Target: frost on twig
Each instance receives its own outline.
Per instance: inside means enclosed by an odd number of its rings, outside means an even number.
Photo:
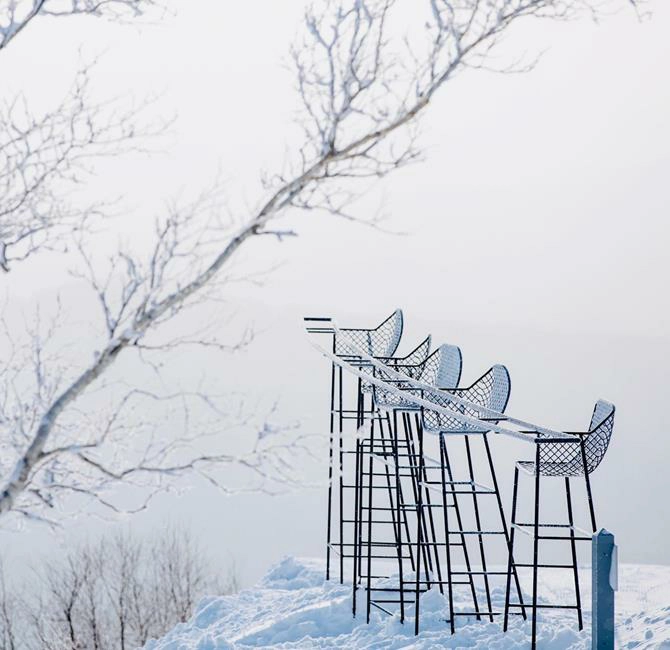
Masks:
[[[251,405],[230,389],[224,390],[213,379],[181,380],[172,392],[166,389],[163,369],[170,354],[185,344],[190,355],[201,346],[209,357],[222,358],[250,343],[249,331],[243,330],[241,339],[225,344],[204,328],[187,338],[153,339],[131,349],[136,359],[130,359],[123,373],[109,372],[94,386],[72,398],[58,413],[63,394],[68,394],[82,370],[73,366],[71,346],[58,350],[48,342],[62,338],[62,317],[57,308],[49,320],[36,314],[28,327],[28,342],[20,347],[14,343],[3,321],[1,347],[7,355],[0,379],[0,473],[8,483],[26,480],[22,490],[2,493],[2,499],[20,519],[56,524],[66,516],[86,511],[94,503],[110,514],[143,510],[158,491],[179,488],[181,476],[197,477],[229,493],[252,490],[274,493],[300,484],[294,463],[311,456],[318,441],[297,431],[295,424],[276,424],[276,408]],[[82,374],[95,373],[102,355],[98,353]],[[39,452],[33,452],[37,434],[49,431]]]
[[[194,473],[227,490],[231,473],[244,469],[260,480],[253,489],[263,488],[270,481],[289,486],[295,479],[295,462],[310,452],[310,438],[261,423],[236,453],[217,445],[238,436],[219,436],[226,428],[231,407],[222,405],[211,388],[155,390],[140,381],[132,386],[112,382],[118,357],[135,357],[159,375],[164,355],[178,346],[223,351],[232,344],[207,332],[175,337],[176,324],[184,311],[218,300],[238,250],[260,236],[271,234],[279,239],[295,234],[293,228],[278,227],[277,221],[292,210],[323,211],[351,220],[362,220],[355,210],[355,200],[371,181],[382,178],[416,160],[420,153],[416,129],[437,92],[462,70],[486,67],[501,38],[515,22],[526,18],[567,19],[584,12],[599,12],[605,3],[593,0],[429,0],[416,9],[419,27],[398,39],[397,0],[324,0],[306,11],[303,32],[291,51],[301,112],[298,120],[304,136],[279,172],[265,176],[265,192],[253,210],[232,216],[226,213],[221,192],[207,191],[190,204],[169,206],[156,221],[153,245],[145,251],[122,248],[106,263],[90,254],[85,226],[75,238],[83,261],[75,274],[89,285],[99,306],[102,324],[92,363],[45,362],[40,335],[28,338],[33,364],[9,363],[0,372],[4,380],[0,413],[1,469],[0,514],[14,512],[26,517],[47,517],[62,493],[97,499],[112,510],[121,509],[113,500],[114,486],[134,486],[145,498],[171,485],[176,476]],[[105,397],[106,408],[84,409],[97,394]],[[192,417],[196,406],[211,417],[196,425]],[[214,468],[223,466],[223,480]],[[519,69],[513,63],[502,71]]]
[[[0,50],[4,48],[35,19],[46,16],[59,17],[78,15],[88,15],[106,17],[116,20],[122,20],[139,17],[152,7],[159,4],[154,0],[1,0],[0,5]]]
[[[120,100],[93,102],[90,97],[91,76],[96,64],[89,64],[79,71],[65,97],[55,108],[40,115],[35,115],[24,98],[19,96],[0,105],[0,267],[7,273],[14,263],[27,258],[41,249],[67,246],[77,231],[85,230],[87,222],[104,208],[103,204],[82,206],[67,198],[88,178],[92,161],[103,156],[112,156],[145,146],[147,139],[162,133],[165,123],[139,123],[146,106],[129,105]]]

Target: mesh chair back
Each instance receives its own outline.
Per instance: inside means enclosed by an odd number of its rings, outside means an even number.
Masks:
[[[436,387],[453,388],[457,386],[460,380],[462,365],[462,355],[460,349],[456,346],[444,344],[416,365],[398,364],[390,364],[396,372],[407,375],[411,379]],[[417,408],[397,394],[386,390],[382,387],[376,385],[373,387],[376,405],[383,407],[398,407]],[[412,394],[420,395],[421,391],[412,388],[409,383],[405,384],[384,370],[375,369],[375,377],[386,381],[392,387],[407,390]]]
[[[589,434],[584,443],[587,466],[589,474],[595,470],[601,462],[608,448],[612,435],[615,410],[614,405],[603,400],[598,400],[594,408],[589,429]]]
[[[502,365],[495,365],[490,369],[468,388],[456,389],[445,391],[426,392],[424,398],[439,405],[444,408],[467,416],[477,418],[480,414],[476,408],[454,403],[448,397],[452,394],[462,399],[498,412],[503,413],[507,405],[511,387],[509,373],[506,367]],[[428,409],[423,409],[423,423],[424,429],[432,431],[443,431],[483,433],[487,431],[485,424],[481,427],[462,423],[459,419],[451,417],[446,414]]]
[[[379,360],[397,371],[407,375],[414,379],[418,379],[423,371],[424,365],[429,354],[432,338],[429,334],[420,344],[404,357],[383,357]],[[361,372],[374,376],[376,371],[374,367],[369,365],[360,367]],[[363,393],[370,393],[373,389],[373,385],[367,382],[362,382],[361,389]]]
[[[418,378],[424,383],[439,388],[454,388],[459,385],[462,368],[462,355],[460,349],[456,346],[447,344],[443,344],[426,359],[423,370]]]
[[[335,337],[335,354],[347,356],[353,353],[347,344],[351,344],[361,349],[371,356],[380,357],[392,357],[399,344],[403,328],[403,317],[402,310],[398,309],[387,318],[374,329],[367,329],[345,328],[339,330]]]
[[[430,334],[413,349],[410,353],[403,357],[381,357],[380,361],[393,368],[396,372],[400,372],[414,379],[418,379],[423,371],[423,368],[430,351],[430,345],[432,338]],[[361,390],[365,393],[372,393],[373,385],[365,381],[361,385]],[[368,375],[375,375],[375,368],[372,366],[362,366],[361,371]]]
[[[582,435],[586,460],[586,469],[590,475],[601,462],[609,445],[612,435],[615,410],[614,405],[603,400],[599,400],[595,405],[588,432]],[[540,471],[543,476],[583,476],[584,472],[581,445],[574,443],[558,443],[540,443]],[[534,463],[525,463],[531,469]]]
[[[432,339],[430,334],[425,339],[418,344],[413,350],[404,357],[392,357],[381,360],[394,368],[398,368],[407,367],[407,374],[412,375],[412,366],[422,367],[429,355]]]

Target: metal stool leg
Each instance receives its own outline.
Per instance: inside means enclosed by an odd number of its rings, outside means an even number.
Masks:
[[[415,564],[414,553],[411,542],[412,538],[409,524],[407,507],[402,509],[403,521],[403,526],[405,531],[407,542],[407,548],[410,561],[411,570],[414,570]],[[412,477],[412,468],[414,463],[413,448],[411,448],[407,430],[404,428],[406,444],[406,451],[405,455],[408,461],[407,465],[410,469],[410,479],[412,479],[412,486],[414,489],[414,481]],[[395,446],[397,450],[399,447],[400,434],[398,428],[397,415],[394,411],[393,418],[393,428],[392,433]],[[399,496],[403,504],[407,504],[404,495],[402,481],[399,484]],[[402,472],[399,473],[402,479]]]
[[[334,437],[335,395],[335,387],[336,367],[334,363],[331,366],[331,386],[330,399],[329,456],[328,479],[327,527],[326,562],[326,580],[330,580],[330,566],[331,554],[332,532],[332,514],[333,480],[334,447],[335,443]]]
[[[597,527],[593,501],[587,461],[586,457],[584,441],[582,440],[580,444],[580,448],[582,459],[582,465],[584,469],[584,475],[587,494],[589,508],[592,527],[592,532],[596,533]]]
[[[384,431],[384,423],[382,418],[379,423],[381,445],[385,478],[387,487],[388,498],[394,536],[396,547],[400,546],[402,538],[401,523],[401,518],[396,514],[400,513],[402,500],[397,479],[395,482],[395,490],[388,464],[386,460],[388,456],[392,456],[394,460],[394,466],[398,461],[398,456],[397,447],[394,447],[392,433],[390,433],[388,441]]]
[[[423,544],[423,501],[422,503],[423,488],[421,477],[424,472],[423,439],[423,432],[419,430],[418,437],[419,485],[416,509],[417,515],[417,542],[416,565],[415,600],[415,635],[419,634],[419,621],[420,611],[421,559]],[[425,569],[428,583],[428,567]]]
[[[581,632],[583,625],[581,603],[581,599],[579,583],[577,558],[575,538],[574,523],[572,504],[569,479],[566,475],[565,480],[566,497],[568,516],[568,522],[570,526],[570,536],[572,559],[576,600],[578,623],[578,627]]]
[[[384,433],[383,419],[380,418],[380,439],[382,443],[382,451],[385,461],[389,454],[393,457],[395,486],[393,490],[388,464],[384,461],[384,471],[387,484],[390,510],[395,543],[398,565],[400,620],[404,623],[405,606],[404,597],[403,545],[402,526],[404,507],[404,501],[402,497],[402,490],[399,467],[400,462],[398,446],[394,442],[393,432],[389,430],[388,441]]]
[[[413,490],[415,498],[415,502],[419,502],[419,492],[424,491],[423,480],[425,480],[425,466],[422,462],[423,457],[421,452],[417,453],[417,449],[415,443],[410,419],[408,414],[403,413],[403,418],[405,437],[409,450],[410,467],[412,467],[411,474],[413,478]],[[427,588],[430,588],[430,572],[433,568],[430,550],[428,546],[428,531],[425,518],[423,516],[423,510],[424,506],[422,493],[421,498],[421,508],[422,542],[417,548],[417,552],[422,554],[426,576]],[[417,435],[422,436],[422,432],[417,428]],[[423,473],[424,479],[420,479]]]
[[[449,458],[446,441],[446,437],[443,436],[444,440],[444,461],[448,479],[447,484],[451,492],[458,530],[450,533],[459,535],[461,540],[459,545],[462,546],[466,568],[466,572],[468,576],[471,593],[476,614],[476,620],[481,620],[480,610],[477,597],[476,591],[466,538],[464,534],[463,521],[460,510],[456,485]],[[451,544],[448,538],[447,539],[448,548]]]
[[[446,555],[447,584],[449,603],[449,621],[451,634],[455,633],[455,620],[453,602],[453,584],[451,567],[450,536],[448,512],[449,505],[447,499],[447,484],[445,467],[447,462],[444,437],[441,433],[439,437],[440,449],[440,460],[443,512]]]
[[[368,490],[367,513],[367,581],[366,608],[366,622],[370,623],[371,603],[371,586],[372,564],[372,543],[373,491],[373,473],[374,469],[373,462],[374,430],[374,419],[372,422],[370,440],[370,452],[368,464]]]
[[[430,539],[432,539],[432,545],[434,558],[433,561],[437,574],[440,593],[444,593],[443,581],[437,541],[436,530],[433,513],[433,505],[431,501],[427,471],[424,463],[423,479],[425,486],[425,493],[426,505],[428,512],[428,521],[430,528]],[[421,426],[421,422],[419,417],[415,414],[415,425],[418,431]],[[430,547],[428,547],[429,558],[430,556]],[[428,530],[425,535],[428,537]]]
[[[482,527],[474,477],[474,473],[470,441],[468,436],[465,436],[465,444],[469,478],[472,491],[473,507],[475,518],[476,530],[481,531]],[[487,604],[489,615],[489,620],[493,622],[492,604],[484,546],[483,536],[480,531],[477,536],[479,546],[480,558],[482,565]]]
[[[506,632],[508,628],[510,601],[510,592],[512,573],[513,569],[518,582],[518,575],[516,575],[516,569],[514,565],[514,546],[517,503],[519,471],[518,467],[515,467],[511,519],[511,527],[508,545],[508,563],[506,589],[503,631]],[[525,608],[521,607],[524,615],[525,620]]]
[[[538,577],[539,533],[539,508],[540,486],[540,445],[536,443],[535,476],[534,512],[533,559],[533,575],[532,598],[532,631],[531,646],[533,650],[536,648],[537,626],[537,599],[538,591],[537,587]]]
[[[510,542],[510,532],[506,520],[494,465],[488,438],[488,434],[484,434],[484,443],[492,481],[496,496],[497,503],[506,543],[509,550]],[[513,561],[512,563],[512,571],[523,618],[526,620],[526,615],[520,583],[517,570]],[[516,478],[519,474],[515,473],[515,490],[517,483]],[[513,509],[512,522],[514,518],[514,511]]]
[[[354,484],[355,488],[354,503],[354,528],[352,562],[353,566],[352,587],[352,613],[355,618],[356,615],[356,600],[358,585],[361,548],[361,517],[362,483],[362,473],[361,469],[363,461],[362,456],[361,443],[357,438],[356,443],[355,466],[355,475]]]
[[[343,436],[343,370],[341,366],[339,368],[339,389],[338,393],[339,409],[339,424],[338,428],[339,440],[339,544],[340,548],[339,563],[339,580],[342,585],[344,581],[344,526],[343,522],[344,516],[344,510],[343,506],[344,500],[344,485],[343,481],[344,461]]]
[[[397,418],[396,412],[394,410],[392,420],[388,411],[386,414],[387,427],[394,447],[398,456],[398,463],[400,462],[398,449],[399,443],[399,438]],[[402,523],[408,541],[411,540],[411,536],[407,514],[407,508],[401,507]],[[398,486],[398,493],[400,501],[404,506],[406,503],[402,487],[402,481]],[[409,557],[411,565],[411,569],[414,570],[414,557],[411,545],[408,545]],[[401,477],[402,479],[402,473],[400,472]]]
[[[397,532],[397,550],[399,577],[400,621],[404,625],[405,616],[404,587],[403,555],[402,534],[402,530],[400,524],[402,514],[401,509],[401,488],[400,471],[399,466],[400,462],[398,453],[397,438],[394,447],[394,462],[395,470],[397,519],[398,523]],[[408,546],[411,546],[410,541],[408,536]],[[407,521],[405,516],[405,525],[407,525]]]

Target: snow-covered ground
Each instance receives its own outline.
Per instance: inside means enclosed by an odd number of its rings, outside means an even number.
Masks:
[[[148,642],[145,650],[225,650],[249,648],[372,648],[376,649],[409,648],[415,649],[460,648],[499,650],[526,647],[530,638],[530,624],[515,616],[507,633],[503,634],[500,622],[479,622],[460,617],[455,635],[450,635],[445,621],[446,601],[435,589],[422,596],[421,633],[415,638],[411,618],[402,626],[397,618],[373,610],[371,624],[365,625],[364,616],[351,618],[351,586],[324,581],[324,563],[314,560],[288,557],[274,567],[256,587],[231,596],[206,599],[201,603],[191,620],[176,627],[161,640]],[[617,604],[617,635],[619,648],[670,648],[670,567],[647,565],[623,565],[620,570]],[[540,619],[538,645],[541,649],[556,650],[590,648],[590,592],[584,588],[586,630],[578,633],[575,612],[544,613]],[[571,577],[561,570],[541,581],[541,593],[546,602],[568,602],[572,599]],[[493,595],[499,606],[504,597],[504,585],[497,583]],[[587,586],[589,575],[585,570],[582,583]]]

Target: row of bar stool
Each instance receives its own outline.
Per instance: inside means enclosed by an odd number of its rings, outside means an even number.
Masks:
[[[331,554],[339,555],[339,581],[344,582],[345,560],[352,560],[352,612],[356,616],[358,591],[364,589],[367,621],[373,607],[392,615],[397,610],[403,623],[409,607],[413,610],[415,633],[419,632],[421,594],[434,587],[447,596],[449,607],[448,623],[453,634],[456,616],[474,616],[478,621],[503,615],[503,628],[507,630],[510,615],[532,616],[532,647],[536,645],[538,609],[552,607],[576,609],[580,630],[583,624],[575,542],[592,538],[575,526],[569,478],[584,476],[593,532],[596,526],[589,476],[603,458],[612,432],[614,407],[606,402],[597,402],[588,432],[574,434],[574,439],[557,439],[535,432],[527,432],[536,446],[535,460],[518,462],[515,469],[511,524],[508,531],[486,425],[464,425],[462,418],[445,415],[445,409],[455,409],[451,394],[501,414],[505,412],[510,390],[509,374],[504,366],[494,366],[468,388],[459,388],[463,356],[457,346],[443,345],[430,354],[431,337],[426,338],[404,357],[395,356],[403,330],[403,313],[398,309],[374,329],[345,328],[334,331],[312,319],[307,331],[333,333],[332,352],[359,369],[354,404],[345,404],[342,365],[333,364],[331,371],[328,512],[327,524],[326,577],[331,579]],[[538,604],[538,572],[540,568],[568,568],[574,576],[575,604]],[[540,477],[560,476],[565,482],[568,515],[565,524],[539,523]],[[517,521],[517,503],[520,472],[535,477],[534,521]],[[571,562],[563,565],[539,563],[539,541],[560,538],[570,542]],[[496,538],[503,541],[508,559],[506,571],[491,570],[487,558],[487,541]],[[530,533],[533,540],[533,561],[525,564],[514,560],[516,531]],[[494,576],[506,576],[504,611],[493,609],[490,579]],[[481,441],[488,470],[488,486],[476,476],[475,441]],[[518,570],[532,568],[531,602],[524,602]],[[430,401],[444,408],[437,410],[416,406],[411,398],[424,396],[422,386],[431,386]],[[454,590],[465,588],[472,605],[465,611],[455,611]],[[344,448],[344,432],[347,421],[355,421],[354,449]],[[385,364],[373,367],[357,360],[356,348]],[[460,405],[458,415],[480,416],[476,409]],[[453,460],[456,441],[465,456],[459,464]],[[480,500],[491,496],[495,507],[482,509]],[[568,532],[564,535],[539,534],[546,528]],[[474,520],[466,526],[464,512],[471,512]],[[365,373],[376,379],[374,383],[365,380]],[[389,564],[395,565],[395,574],[388,573]]]

